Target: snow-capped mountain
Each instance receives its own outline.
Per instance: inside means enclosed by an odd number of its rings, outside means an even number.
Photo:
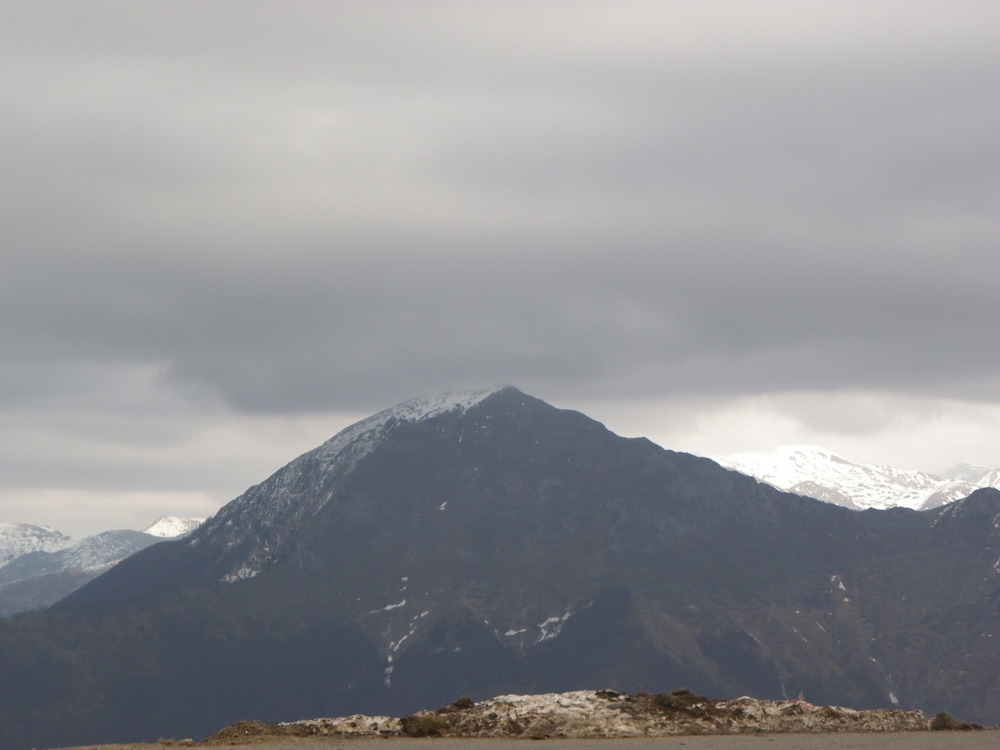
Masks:
[[[0,568],[21,555],[33,552],[53,552],[64,548],[72,544],[73,539],[50,527],[25,524],[0,522]]]
[[[35,576],[70,569],[89,571],[100,570],[162,539],[141,532],[129,530],[113,530],[99,533],[74,542],[67,546],[53,551],[35,551],[19,556],[0,568],[0,585],[11,583]]]
[[[226,549],[241,551],[223,580],[232,582],[255,576],[265,567],[274,563],[286,551],[277,536],[269,538],[273,531],[266,531],[262,537],[259,530],[275,528],[275,519],[285,516],[283,523],[294,524],[330,502],[337,483],[391,436],[405,426],[416,424],[451,413],[458,416],[507,387],[494,387],[475,391],[414,398],[351,425],[315,449],[300,456],[262,484],[252,488],[222,509],[202,526],[189,543],[195,546],[207,537]],[[313,474],[327,477],[323,491],[302,495],[301,488]]]
[[[1000,469],[987,469],[983,467],[975,466],[967,464],[959,464],[942,473],[941,475],[942,479],[957,480],[968,482],[979,487],[1000,487]]]
[[[199,526],[203,519],[162,517],[144,531],[112,530],[75,540],[51,528],[26,524],[0,523],[0,617],[46,606],[67,595],[123,559],[142,549],[166,539],[184,536]]]
[[[143,533],[158,537],[165,539],[172,539],[187,535],[193,531],[206,520],[203,518],[184,518],[172,516],[159,517],[153,524],[143,530]]]
[[[602,685],[651,695],[684,686],[703,694],[783,698],[802,692],[817,704],[921,708],[991,725],[1000,719],[1000,639],[994,626],[1000,567],[1000,490],[984,488],[942,509],[857,512],[783,492],[704,458],[663,449],[647,439],[619,437],[579,412],[560,410],[510,387],[468,395],[406,402],[348,428],[244,492],[184,540],[152,544],[38,615],[0,626],[0,684],[33,687],[4,691],[0,747],[80,746],[123,737],[199,736],[243,716],[271,723],[309,716],[406,713],[468,697]],[[53,722],[47,712],[53,694],[72,721]]]
[[[977,489],[985,487],[1000,487],[1000,471],[965,465],[960,465],[940,476],[927,473],[850,460],[820,446],[787,445],[770,452],[749,452],[718,459],[722,465],[749,475],[778,488],[857,510],[902,507],[918,510],[933,509],[967,496]]]

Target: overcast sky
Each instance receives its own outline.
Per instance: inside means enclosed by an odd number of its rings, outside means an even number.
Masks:
[[[1000,2],[936,2],[418,2],[59,2],[6,0],[0,8],[0,520],[48,524],[76,536],[113,527],[142,528],[160,514],[206,515],[350,422],[414,395],[508,383],[561,407],[581,409],[623,435],[647,435],[666,447],[713,456],[800,442],[820,444],[856,459],[936,472],[958,462],[1000,467]]]

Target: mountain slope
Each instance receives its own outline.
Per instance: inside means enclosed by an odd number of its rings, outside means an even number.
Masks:
[[[155,545],[124,561],[42,614],[0,623],[0,704],[6,708],[0,744],[13,748],[203,735],[247,716],[269,722],[364,712],[401,714],[451,702],[456,698],[601,687],[656,693],[685,687],[707,695],[778,698],[803,692],[812,703],[947,710],[967,720],[995,723],[1000,702],[1000,635],[993,633],[1000,601],[1000,492],[984,489],[949,507],[921,513],[903,509],[857,512],[786,493],[701,458],[665,450],[644,439],[622,439],[580,413],[558,410],[511,387],[452,398],[405,403],[353,426],[245,492],[187,538]]]
[[[72,543],[72,539],[50,527],[0,522],[0,568],[16,558],[32,552],[48,552],[60,550]]]
[[[187,534],[204,520],[165,517],[158,520],[145,531],[119,530],[107,531],[76,541],[52,529],[24,524],[0,524],[0,574],[0,618],[45,607],[63,598],[128,556],[155,543]]]
[[[965,497],[980,488],[1000,486],[1000,470],[989,470],[965,465],[958,467],[942,476],[849,460],[826,449],[815,446],[787,445],[770,452],[754,452],[732,455],[719,460],[722,465],[749,475],[778,488],[853,509],[905,507],[917,510],[929,510]]]

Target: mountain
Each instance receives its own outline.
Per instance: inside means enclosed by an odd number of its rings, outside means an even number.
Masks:
[[[560,410],[509,387],[463,395],[410,401],[355,424],[245,492],[184,539],[156,544],[130,557],[45,611],[0,621],[0,746],[12,749],[206,735],[248,717],[269,723],[358,713],[400,715],[470,697],[601,688],[653,694],[684,687],[708,696],[776,699],[803,694],[812,704],[911,708],[989,724],[1000,722],[1000,632],[1000,491],[984,488],[951,505],[923,512],[899,508],[858,512],[781,491],[705,459],[662,449],[645,439],[623,439],[580,413]]]
[[[966,464],[960,464],[942,473],[941,477],[946,480],[961,481],[967,482],[978,487],[989,487],[1000,488],[1000,469],[992,469]]]
[[[986,487],[1000,487],[1000,471],[965,465],[958,466],[940,476],[916,471],[899,470],[891,467],[849,460],[829,450],[815,446],[787,445],[770,452],[748,452],[719,459],[722,465],[749,475],[778,488],[856,510],[901,507],[922,510],[937,508],[969,495],[978,489]]]
[[[22,524],[0,523],[0,618],[49,606],[107,570],[116,563],[138,551],[167,538],[175,538],[189,533],[205,519],[162,517],[143,532],[128,530],[107,531],[76,541],[51,528]]]
[[[171,539],[185,536],[193,531],[205,521],[205,518],[185,518],[173,516],[165,516],[159,518],[142,532],[146,534],[165,539]]]
[[[22,555],[33,552],[49,552],[61,549],[72,543],[72,539],[50,527],[0,522],[0,566],[4,566],[12,560]]]

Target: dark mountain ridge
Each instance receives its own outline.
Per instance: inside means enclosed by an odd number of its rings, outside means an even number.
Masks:
[[[685,687],[710,696],[776,698],[802,693],[813,703],[944,711],[985,724],[1000,722],[1000,634],[993,633],[1000,610],[1000,492],[986,489],[936,511],[854,511],[777,490],[704,459],[663,449],[646,440],[620,438],[580,413],[558,410],[511,387],[453,398],[407,402],[354,425],[250,489],[183,541],[158,544],[138,553],[45,612],[0,623],[0,666],[8,677],[0,687],[0,743],[9,748],[206,734],[242,718],[276,721],[359,712],[401,714],[471,696],[607,687],[655,693]]]

